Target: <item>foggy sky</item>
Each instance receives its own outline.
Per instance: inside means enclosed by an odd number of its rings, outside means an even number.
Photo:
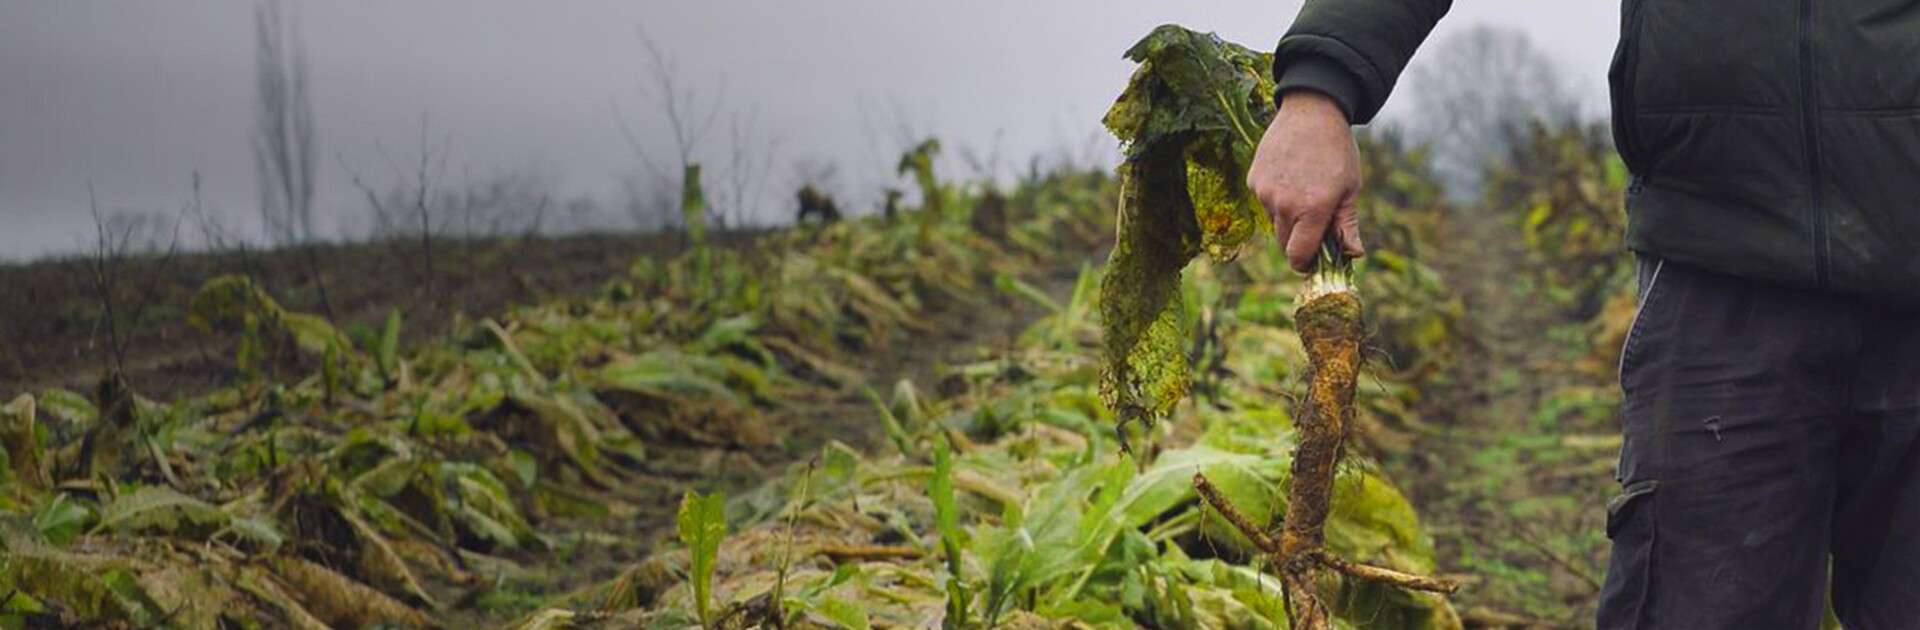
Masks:
[[[451,178],[511,171],[543,173],[564,196],[592,196],[610,204],[624,196],[621,181],[644,170],[619,131],[613,108],[620,107],[659,162],[671,162],[664,126],[634,91],[647,79],[636,28],[643,29],[677,61],[682,79],[706,95],[724,94],[723,112],[757,112],[779,150],[770,188],[790,191],[795,159],[839,163],[843,192],[858,201],[891,178],[894,127],[902,122],[943,138],[948,174],[967,174],[959,149],[1002,154],[1003,174],[1023,166],[1032,153],[1089,148],[1104,160],[1116,154],[1097,122],[1133,67],[1119,53],[1157,23],[1176,22],[1258,48],[1270,48],[1299,8],[1298,0],[1171,1],[1167,0],[895,0],[678,0],[535,2],[499,0],[328,0],[290,3],[309,61],[320,152],[318,207],[323,234],[364,230],[362,198],[336,159],[381,185],[394,178],[376,143],[401,156],[416,151],[424,112],[436,139],[451,140]],[[187,0],[143,2],[0,0],[0,260],[75,250],[91,233],[89,181],[103,208],[178,212],[197,169],[212,210],[245,234],[259,233],[249,134],[253,124],[254,6],[250,0]],[[1587,108],[1604,114],[1604,75],[1619,20],[1613,0],[1460,0],[1434,38],[1482,24],[1518,28],[1553,55]],[[724,122],[697,159],[720,160],[727,151]],[[763,221],[788,215],[785,192],[768,196]],[[1386,124],[1415,115],[1397,97],[1380,120]]]

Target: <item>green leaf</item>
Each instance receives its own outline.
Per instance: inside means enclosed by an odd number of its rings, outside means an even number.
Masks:
[[[167,486],[145,486],[119,498],[106,506],[97,529],[113,529],[126,531],[156,530],[171,533],[190,528],[216,529],[229,523],[230,517],[215,506],[199,499],[182,494]]]
[[[877,411],[879,420],[884,432],[902,454],[909,455],[918,455],[920,449],[916,446],[913,439],[893,412],[891,407],[880,399],[879,394],[870,387],[865,387],[862,391]]]
[[[1013,531],[993,556],[987,585],[985,618],[987,627],[995,626],[1000,616],[1009,609],[1019,595],[1032,586],[1033,570],[1035,566],[1036,547],[1034,538],[1028,529],[1022,527]],[[1057,552],[1060,548],[1050,548]]]
[[[233,517],[225,529],[240,539],[250,543],[270,553],[281,546],[284,540],[275,523],[270,519],[254,517]]]
[[[42,392],[37,399],[38,410],[42,415],[52,417],[80,428],[89,427],[98,416],[98,410],[91,401],[84,396],[64,389],[50,389]]]
[[[747,401],[723,382],[731,372],[725,363],[715,358],[684,354],[676,351],[664,350],[645,353],[613,362],[602,368],[599,374],[602,384],[612,388],[643,393],[664,392],[717,399],[739,407],[747,406]]]
[[[390,309],[376,353],[376,362],[384,378],[390,383],[397,380],[399,373],[399,347],[402,328],[402,315],[399,309]]]
[[[719,492],[706,496],[690,491],[684,495],[677,517],[679,540],[689,549],[691,557],[691,579],[695,594],[696,612],[703,625],[709,628],[714,626],[712,594],[712,579],[719,548],[727,532],[724,508],[724,495]]]
[[[54,546],[65,546],[81,534],[87,521],[91,518],[93,512],[81,503],[71,500],[66,493],[60,493],[35,511],[32,517],[33,526]]]
[[[947,594],[946,613],[942,627],[948,630],[966,627],[971,595],[965,584],[961,541],[963,534],[958,525],[958,511],[954,494],[952,447],[945,434],[939,434],[934,451],[934,471],[929,486],[929,494],[935,508],[936,527],[946,559],[945,589]]]
[[[870,630],[871,626],[869,615],[863,605],[840,597],[827,596],[815,608],[822,616],[848,630]]]
[[[476,465],[444,461],[440,466],[456,492],[448,501],[448,512],[458,521],[473,531],[476,535],[504,548],[514,548],[524,543],[538,540],[537,534],[519,512],[518,505],[503,483],[489,471]]]
[[[700,337],[687,347],[687,351],[703,354],[713,354],[729,346],[749,342],[751,334],[758,328],[758,323],[752,315],[744,314],[716,320]]]
[[[1117,502],[1115,515],[1130,528],[1137,528],[1155,521],[1175,508],[1185,505],[1200,506],[1192,486],[1194,474],[1202,473],[1250,518],[1258,522],[1270,522],[1282,500],[1277,491],[1284,485],[1290,459],[1225,451],[1202,445],[1163,453],[1151,468],[1135,478]],[[1206,529],[1213,541],[1243,550],[1252,548],[1230,525]],[[1210,513],[1210,508],[1196,507],[1208,511],[1204,523],[1211,525],[1220,524],[1220,517]]]
[[[507,455],[508,463],[515,476],[523,487],[530,487],[534,485],[538,477],[538,461],[535,455],[523,449],[515,448],[509,448]]]
[[[1043,290],[1011,274],[1000,273],[995,275],[993,280],[996,289],[1008,295],[1023,298],[1053,313],[1059,313],[1063,307]]]
[[[958,512],[954,495],[952,451],[951,444],[945,435],[938,435],[933,453],[935,457],[933,473],[929,486],[929,495],[935,509],[936,529],[949,556],[948,560],[951,571],[957,576],[960,571],[958,552]]]

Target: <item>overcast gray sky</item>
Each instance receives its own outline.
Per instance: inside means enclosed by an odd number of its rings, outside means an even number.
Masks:
[[[553,178],[558,194],[614,201],[623,194],[620,182],[643,168],[622,138],[610,102],[620,102],[642,139],[666,156],[663,129],[634,93],[646,76],[636,28],[644,28],[677,62],[684,80],[712,95],[723,78],[726,111],[752,111],[780,140],[774,183],[784,190],[796,159],[836,162],[848,194],[869,191],[889,176],[891,136],[878,151],[868,123],[893,124],[896,117],[939,136],[955,156],[963,146],[984,154],[996,147],[1010,166],[1037,152],[1087,145],[1099,131],[1097,120],[1132,69],[1118,54],[1155,24],[1177,22],[1259,48],[1270,48],[1299,8],[1299,1],[1034,0],[676,0],[533,2],[501,0],[330,0],[292,3],[308,55],[322,163],[318,179],[321,226],[328,233],[355,226],[361,199],[334,156],[382,183],[391,175],[374,142],[400,154],[417,148],[422,112],[429,112],[435,136],[451,137],[455,172],[535,171]],[[91,230],[86,188],[91,180],[103,207],[178,211],[196,169],[205,181],[206,200],[239,229],[256,234],[254,175],[247,137],[252,123],[254,44],[251,0],[112,2],[101,0],[0,0],[0,258],[16,259],[72,250]],[[1581,100],[1599,114],[1605,103],[1604,75],[1618,23],[1616,0],[1459,0],[1436,39],[1480,23],[1521,29],[1558,61]],[[1382,120],[1413,116],[1399,97]],[[723,133],[703,159],[724,159]],[[783,193],[765,218],[788,213]],[[1100,136],[1095,147],[1107,156],[1112,143]]]

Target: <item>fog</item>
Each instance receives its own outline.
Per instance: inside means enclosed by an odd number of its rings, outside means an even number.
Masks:
[[[1300,6],[1294,1],[1169,2],[1164,0],[906,2],[753,0],[530,3],[500,0],[414,1],[331,0],[288,4],[308,62],[318,150],[316,224],[324,238],[361,238],[370,230],[365,193],[351,182],[352,172],[380,191],[398,184],[426,129],[429,146],[446,149],[446,187],[515,174],[571,205],[580,225],[628,226],[628,198],[656,190],[647,166],[674,163],[670,129],[640,88],[651,85],[641,31],[673,60],[676,78],[719,117],[693,159],[713,165],[747,154],[772,160],[746,221],[784,221],[804,164],[816,172],[835,166],[829,186],[858,212],[869,212],[906,138],[931,133],[947,146],[940,167],[949,174],[1012,177],[1034,156],[1108,163],[1117,153],[1097,122],[1133,67],[1119,53],[1157,23],[1175,22],[1269,49]],[[90,193],[102,210],[178,215],[198,172],[207,209],[242,237],[261,238],[254,158],[255,3],[247,0],[140,2],[0,0],[0,258],[17,260],[77,250],[93,237]],[[1617,3],[1596,1],[1481,0],[1458,3],[1434,39],[1486,24],[1520,30],[1545,50],[1582,107],[1603,115],[1605,67],[1617,30]],[[1422,114],[1403,93],[1390,103],[1379,124],[1406,124]],[[623,116],[650,160],[640,159],[620,129]]]

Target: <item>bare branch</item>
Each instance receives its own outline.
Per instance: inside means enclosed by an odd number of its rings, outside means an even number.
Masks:
[[[630,148],[641,161],[649,174],[661,179],[666,179],[666,175],[647,153],[644,146],[620,109],[616,100],[610,97],[609,102],[610,107],[614,114],[619,127]]]
[[[119,328],[119,319],[116,304],[116,285],[119,273],[120,249],[104,215],[101,210],[93,184],[89,179],[88,192],[90,209],[95,225],[95,247],[88,261],[92,283],[101,306],[105,324],[108,330],[110,347],[110,374],[125,375],[125,344]]]
[[[726,88],[724,76],[719,80],[715,97],[703,100],[698,92],[681,85],[677,64],[642,27],[636,27],[636,34],[646,53],[654,93],[649,97],[645,84],[638,88],[643,99],[651,101],[667,118],[681,168],[693,163],[693,153],[717,121]]]
[[[305,49],[296,40],[279,0],[263,0],[255,9],[256,43],[256,127],[250,141],[255,157],[263,223],[269,239],[282,245],[312,241],[316,236],[313,217],[317,145],[308,89]]]

